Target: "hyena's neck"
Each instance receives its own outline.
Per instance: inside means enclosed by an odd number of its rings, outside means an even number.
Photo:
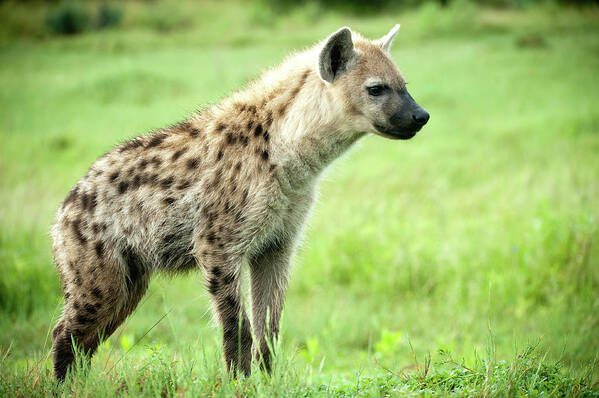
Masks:
[[[348,111],[340,101],[336,101],[335,97],[313,68],[307,65],[304,70],[287,76],[275,92],[288,92],[280,96],[287,99],[282,101],[272,100],[275,109],[267,111],[273,114],[273,122],[270,128],[272,135],[271,150],[274,159],[280,166],[291,185],[297,187],[314,182],[325,168],[344,153],[364,134],[352,130],[349,123]],[[283,114],[276,109],[286,108]]]

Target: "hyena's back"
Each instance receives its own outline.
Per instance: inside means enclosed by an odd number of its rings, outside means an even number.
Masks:
[[[194,121],[182,123],[162,131],[128,141],[99,159],[71,191],[60,208],[52,231],[54,256],[61,278],[65,299],[63,316],[53,331],[55,371],[57,377],[63,379],[72,360],[71,339],[75,339],[82,350],[92,354],[102,338],[110,335],[134,309],[145,292],[153,271],[182,272],[198,266],[197,258],[211,249],[224,252],[232,245],[239,244],[236,232],[247,229],[248,213],[263,213],[255,206],[268,191],[264,185],[266,178],[252,184],[253,178],[257,173],[273,174],[275,166],[268,162],[268,140],[259,121],[246,126],[248,134],[236,135],[234,144],[226,131],[217,131],[219,138],[208,137],[211,132],[194,127]],[[224,130],[226,126],[215,123],[213,130]],[[255,156],[248,159],[245,154],[249,148]]]

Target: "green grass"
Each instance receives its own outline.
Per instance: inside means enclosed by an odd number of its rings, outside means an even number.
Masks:
[[[364,17],[322,11],[310,4],[273,20],[266,8],[250,4],[184,3],[178,8],[168,2],[146,4],[126,3],[122,28],[67,38],[19,37],[5,26],[0,31],[0,336],[0,396],[70,395],[109,396],[116,394],[215,396],[244,395],[365,396],[376,395],[599,396],[599,207],[599,11],[595,9],[536,8],[527,10],[483,10],[461,1],[447,11],[430,4],[413,11]],[[368,137],[327,173],[304,243],[296,258],[282,325],[282,334],[275,372],[270,378],[256,371],[250,379],[228,380],[219,354],[220,334],[213,325],[201,275],[155,279],[137,311],[100,349],[89,370],[58,387],[51,380],[48,335],[61,310],[60,286],[52,261],[48,231],[57,206],[94,159],[124,139],[180,120],[196,109],[218,100],[282,60],[291,50],[308,46],[345,24],[371,37],[381,36],[396,22],[403,23],[392,54],[408,81],[411,93],[431,114],[431,121],[413,141],[395,142]],[[0,17],[41,14],[23,5],[0,4]]]

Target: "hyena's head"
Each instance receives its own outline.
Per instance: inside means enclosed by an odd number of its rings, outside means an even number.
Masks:
[[[327,83],[336,100],[343,101],[347,119],[351,123],[351,128],[359,131],[375,133],[392,139],[410,139],[429,121],[429,113],[416,103],[406,89],[406,82],[389,55],[390,46],[400,26],[396,25],[389,33],[379,40],[371,41],[362,38],[345,27],[332,34],[324,43],[320,51],[318,65],[320,77]]]

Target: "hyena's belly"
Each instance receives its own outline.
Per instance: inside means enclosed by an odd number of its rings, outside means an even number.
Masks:
[[[116,216],[113,229],[114,239],[117,244],[131,247],[143,261],[145,266],[154,271],[183,272],[192,269],[196,266],[196,260],[192,254],[196,215],[194,211],[194,206],[185,204],[182,198],[178,198],[179,204],[173,203],[160,207],[145,206],[141,203],[131,204],[135,209],[126,216]]]

